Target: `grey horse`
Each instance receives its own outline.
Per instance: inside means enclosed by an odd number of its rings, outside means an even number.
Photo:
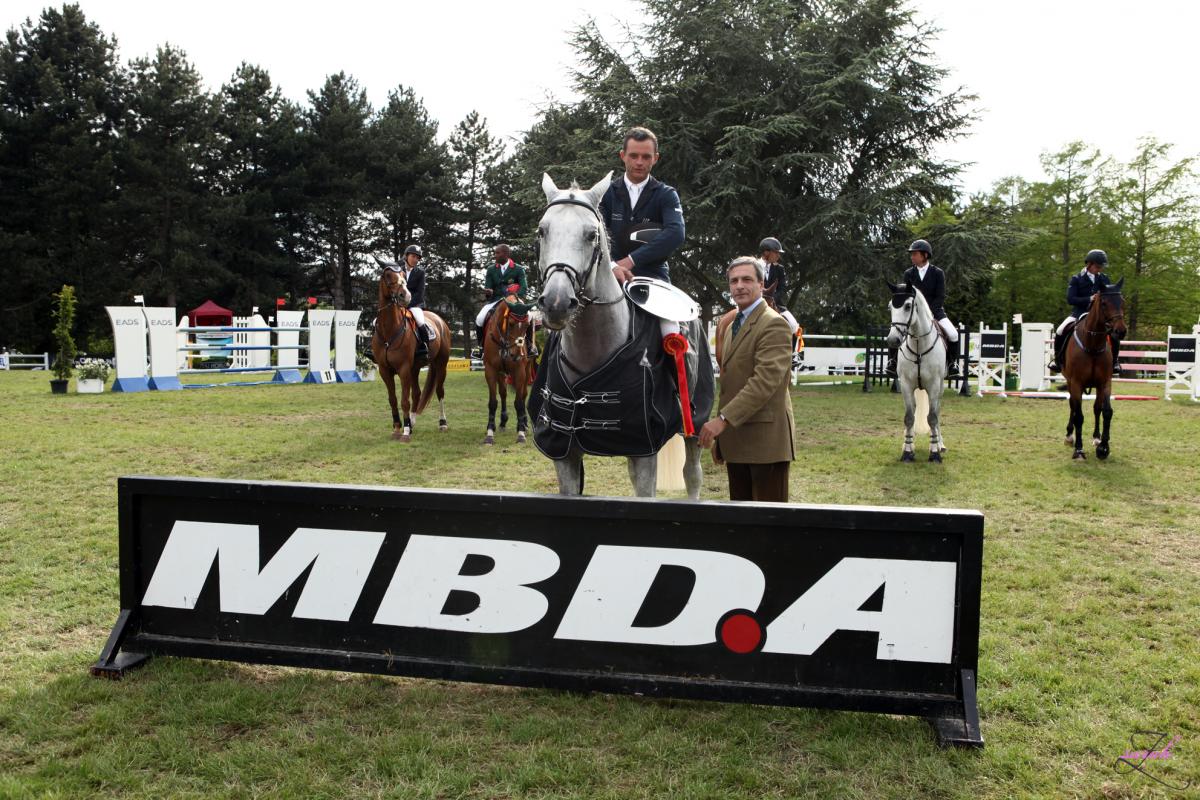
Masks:
[[[633,311],[610,268],[610,253],[607,232],[597,209],[611,182],[611,172],[586,191],[576,185],[560,190],[549,176],[544,174],[542,184],[548,204],[538,228],[538,266],[542,289],[537,302],[546,328],[558,332],[564,372],[573,381],[605,364],[626,339]],[[555,464],[560,495],[580,495],[583,488],[583,452],[576,443]],[[628,458],[629,476],[637,497],[654,497],[656,489],[657,459],[657,454]],[[702,482],[699,441],[694,436],[685,438],[684,476],[688,497],[697,500]],[[688,363],[690,375],[710,365],[697,363],[699,348],[708,349],[698,322],[694,321],[680,327],[689,340]]]
[[[915,461],[913,449],[914,424],[918,408],[916,389],[923,389],[928,397],[928,411],[927,418],[930,431],[930,461],[940,462],[946,449],[940,430],[940,406],[946,378],[946,351],[934,316],[923,295],[907,284],[896,286],[888,282],[892,297],[890,306],[891,326],[886,339],[889,346],[898,347],[897,376],[905,404],[905,439],[901,461]]]

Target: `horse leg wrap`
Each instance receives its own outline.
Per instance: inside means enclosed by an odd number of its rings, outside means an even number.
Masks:
[[[674,358],[677,374],[678,386],[683,422],[683,432],[685,436],[695,436],[695,431],[691,411],[685,360],[685,356],[688,350],[688,341],[681,333],[672,333],[663,337],[662,343],[665,352]]]

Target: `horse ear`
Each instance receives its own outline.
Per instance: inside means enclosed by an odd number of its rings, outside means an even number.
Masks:
[[[612,178],[612,172],[610,171],[588,190],[588,197],[594,207],[599,207],[599,204],[610,186]]]
[[[900,292],[900,288],[889,281],[886,281],[887,285],[888,285],[889,289],[893,295]]]
[[[542,180],[542,188],[549,203],[559,191],[554,182],[547,173],[544,173]]]
[[[1123,275],[1122,277],[1113,287],[1114,291],[1121,293],[1125,278]]]

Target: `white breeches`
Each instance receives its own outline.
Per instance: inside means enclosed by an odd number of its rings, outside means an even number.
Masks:
[[[1056,330],[1056,335],[1062,335],[1069,324],[1075,321],[1076,317],[1069,315],[1062,321]]]
[[[476,321],[476,325],[481,327],[483,325],[489,311],[499,303],[503,298],[493,301],[483,306],[482,310],[477,314]]]
[[[948,317],[938,320],[938,324],[946,334],[949,341],[953,342],[957,342],[959,337],[957,328]]]
[[[789,309],[784,308],[779,312],[788,324],[792,334],[794,336],[799,327],[798,323]]]
[[[425,327],[428,334],[428,337],[431,341],[436,338],[436,332],[433,327],[427,324],[425,318],[423,309],[418,307],[413,307],[409,309],[412,312],[414,319],[419,326]]]

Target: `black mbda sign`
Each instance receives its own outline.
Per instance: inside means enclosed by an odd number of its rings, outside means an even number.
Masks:
[[[159,654],[523,685],[909,714],[929,717],[943,741],[981,746],[975,691],[977,661],[983,518],[978,512],[639,500],[178,479],[122,478],[119,483],[121,615],[93,673],[116,675],[149,655]]]
[[[1005,332],[985,332],[981,333],[979,360],[990,361],[1005,361],[1007,357],[1006,347],[1007,343],[1007,336]]]
[[[1168,352],[1167,361],[1170,364],[1192,364],[1197,362],[1197,338],[1193,336],[1170,336],[1167,345]]]

